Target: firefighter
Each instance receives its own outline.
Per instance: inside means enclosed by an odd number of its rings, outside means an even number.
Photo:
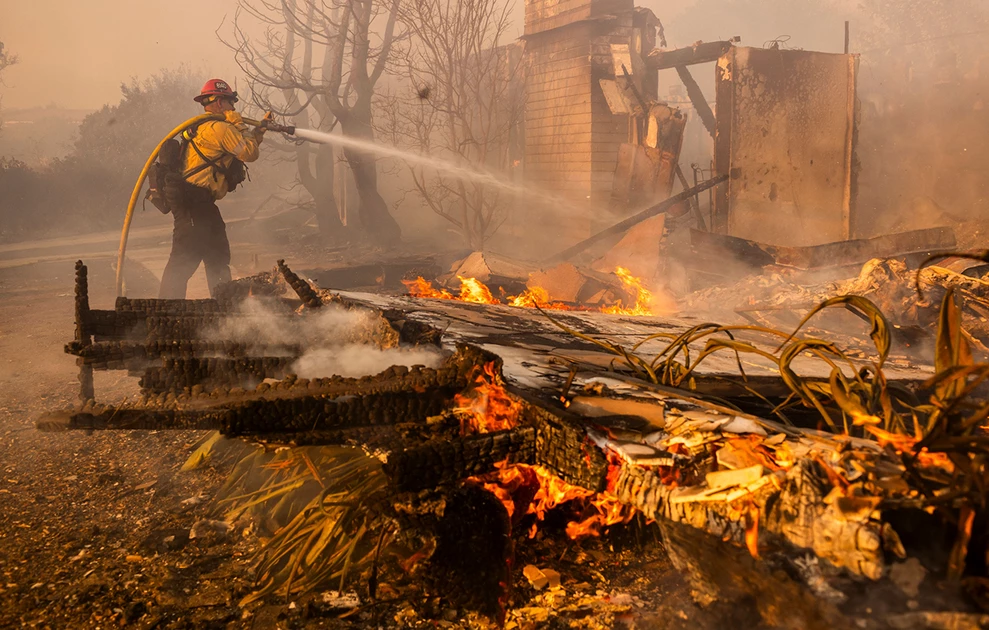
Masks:
[[[254,162],[259,156],[259,147],[264,135],[264,125],[251,130],[233,108],[239,97],[224,80],[210,79],[194,99],[202,105],[207,113],[222,114],[225,120],[210,120],[183,132],[179,152],[179,168],[165,177],[164,194],[174,218],[174,227],[171,253],[163,273],[159,298],[184,299],[188,281],[203,262],[211,296],[218,285],[231,279],[229,266],[231,255],[224,222],[215,202],[242,183],[246,176],[245,162]]]

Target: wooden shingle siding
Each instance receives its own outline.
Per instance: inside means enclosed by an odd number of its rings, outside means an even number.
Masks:
[[[579,21],[603,15],[630,11],[634,8],[632,0],[527,0],[525,15],[525,34],[528,35],[562,27]]]

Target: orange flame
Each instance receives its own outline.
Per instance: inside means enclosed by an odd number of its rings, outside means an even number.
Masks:
[[[487,286],[475,278],[465,278],[458,275],[461,285],[459,299],[465,302],[485,304],[499,304],[498,300],[495,299]]]
[[[538,307],[543,309],[560,310],[578,310],[564,303],[556,302],[550,302],[549,294],[547,290],[541,287],[532,287],[527,289],[517,296],[509,297],[508,305],[513,307],[532,308]]]
[[[402,282],[408,289],[411,296],[414,297],[442,299],[455,299],[453,295],[445,290],[438,290],[433,287],[431,282],[426,280],[421,275],[414,280],[402,280]]]
[[[585,307],[573,306],[560,302],[551,302],[549,292],[543,287],[531,287],[516,296],[509,296],[504,303],[499,301],[485,284],[476,278],[458,276],[461,285],[459,294],[455,296],[447,290],[434,288],[431,282],[420,276],[415,280],[402,280],[403,284],[407,287],[411,296],[422,298],[447,299],[480,304],[505,304],[509,306],[525,308],[540,308],[550,310],[592,310]],[[616,305],[600,308],[601,312],[630,316],[652,315],[656,309],[656,299],[651,292],[644,287],[641,279],[633,276],[629,270],[623,267],[617,267],[615,271],[625,288],[636,295],[635,304],[627,307],[620,301]]]
[[[920,465],[939,468],[949,473],[953,473],[955,468],[954,464],[946,454],[941,452],[931,452],[925,447],[917,451],[916,446],[918,440],[911,436],[889,432],[874,426],[866,425],[864,428],[875,436],[877,441],[881,447],[892,445],[895,451],[899,454],[905,453],[914,457]]]
[[[547,512],[571,501],[582,501],[588,503],[584,511],[595,510],[593,514],[581,520],[568,523],[566,530],[571,539],[600,535],[600,528],[622,522],[628,522],[635,513],[634,507],[623,505],[609,491],[599,494],[585,488],[569,484],[543,467],[516,464],[501,466],[498,471],[474,479],[494,494],[505,505],[510,517],[514,516],[517,505],[515,498],[522,486],[534,476],[539,487],[528,503],[525,514],[535,515],[537,521],[544,521]],[[530,538],[535,536],[537,529],[535,523],[528,534]]]
[[[753,502],[748,507],[745,514],[745,544],[752,558],[759,559],[758,540],[760,513],[758,506]]]
[[[608,492],[604,492],[598,497],[589,502],[598,512],[580,521],[573,521],[568,523],[566,530],[568,537],[575,540],[586,536],[599,536],[601,528],[619,523],[628,523],[635,514],[635,508],[621,503],[615,496]]]
[[[483,433],[515,428],[523,405],[508,394],[503,385],[502,380],[495,367],[495,363],[492,361],[485,364],[474,379],[474,387],[466,394],[458,394],[453,398],[456,405],[454,411],[461,415],[461,433]]]
[[[603,312],[611,314],[639,316],[645,316],[652,315],[652,308],[653,296],[651,292],[643,287],[642,280],[632,275],[630,271],[624,267],[618,266],[614,272],[619,278],[624,288],[635,292],[636,298],[634,305],[627,307],[620,301],[616,305],[604,308]]]

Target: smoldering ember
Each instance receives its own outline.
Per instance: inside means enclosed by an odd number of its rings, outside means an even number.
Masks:
[[[233,0],[221,22],[185,25],[218,40],[218,70],[177,69],[124,85],[121,103],[64,115],[65,136],[54,136],[61,105],[33,109],[3,103],[0,170],[0,509],[0,623],[6,627],[91,628],[969,628],[989,627],[989,52],[989,6],[985,2],[697,0],[636,6],[632,0],[393,0]],[[3,96],[17,101],[39,63],[26,38],[0,29]],[[171,12],[152,19],[134,9],[148,38],[169,46]]]

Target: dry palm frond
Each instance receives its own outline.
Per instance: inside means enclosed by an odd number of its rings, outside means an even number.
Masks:
[[[379,461],[356,449],[332,446],[282,448],[272,453],[260,449],[239,462],[221,492],[219,503],[226,511],[226,519],[232,520],[249,513],[264,517],[278,528],[257,554],[257,589],[241,601],[245,605],[273,594],[288,596],[315,589],[335,581],[342,590],[349,575],[369,564],[375,553],[379,515],[375,507],[388,482]]]
[[[900,385],[890,385],[882,370],[892,346],[891,326],[880,310],[867,298],[847,294],[826,300],[809,312],[791,333],[758,326],[724,326],[714,323],[703,323],[678,334],[658,333],[647,337],[630,348],[575,331],[544,311],[545,316],[563,330],[613,353],[639,377],[666,386],[696,389],[694,377],[700,364],[714,354],[723,351],[733,352],[743,384],[747,381],[741,358],[742,353],[758,356],[772,364],[791,393],[783,403],[770,407],[785,420],[782,411],[795,402],[816,410],[822,419],[833,431],[851,433],[864,431],[854,428],[879,423],[888,431],[910,431],[917,426],[916,416],[919,403],[913,393]],[[869,367],[860,368],[834,343],[825,340],[797,337],[809,320],[824,310],[833,307],[843,307],[870,323],[869,335],[875,347],[875,358]],[[804,355],[825,363],[831,376],[828,380],[810,379],[800,375],[794,365],[795,359]],[[735,337],[742,333],[762,335],[782,340],[774,352]],[[645,344],[658,339],[668,340],[667,345],[649,359],[640,354]],[[768,404],[769,400],[747,385],[743,385],[747,391]],[[690,347],[702,342],[706,345],[693,356]]]

